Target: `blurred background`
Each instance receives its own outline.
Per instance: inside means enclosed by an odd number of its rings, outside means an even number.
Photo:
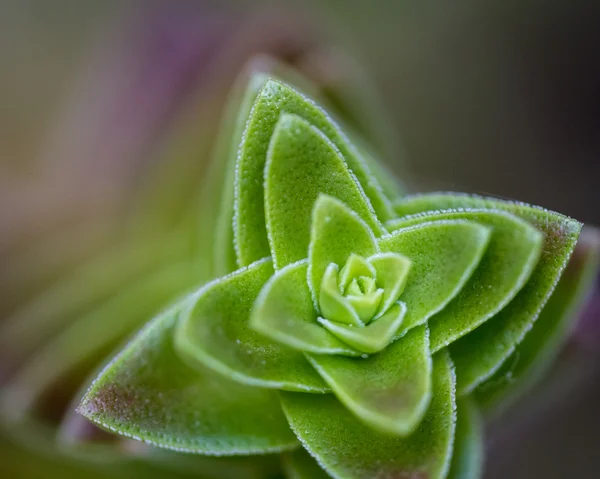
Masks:
[[[186,207],[204,174],[227,94],[243,65],[256,53],[266,53],[301,71],[319,86],[321,94],[378,149],[383,161],[400,177],[409,191],[455,190],[517,199],[556,210],[589,224],[600,225],[600,2],[580,0],[461,1],[333,0],[244,1],[0,0],[0,313],[11,325],[0,341],[0,379],[11,386],[7,410],[20,403],[22,412],[62,431],[62,439],[85,434],[68,412],[70,401],[85,378],[119,342],[152,315],[152,308],[97,345],[93,352],[71,350],[72,338],[93,336],[93,305],[115,297],[114,290],[163,267],[174,258],[157,258],[146,238],[171,236],[172,231],[188,231]],[[600,304],[595,296],[552,372],[534,392],[490,425],[485,478],[598,478],[597,450],[600,444]],[[0,451],[0,464],[15,477],[40,477],[51,466],[30,464],[24,469],[12,437]],[[173,241],[181,247],[176,259],[184,262],[193,236],[178,233]],[[88,322],[70,330],[61,316],[78,317],[89,309]],[[98,285],[85,301],[77,286],[90,276]],[[120,278],[105,278],[110,265],[121,265],[127,257]],[[49,357],[56,375],[47,379]],[[354,99],[359,106],[353,110],[344,106]],[[175,293],[161,290],[163,302]],[[40,327],[35,339],[26,332]]]

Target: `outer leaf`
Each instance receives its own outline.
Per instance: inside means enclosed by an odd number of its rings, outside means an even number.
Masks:
[[[380,434],[363,425],[331,395],[322,396],[285,392],[281,394],[283,408],[295,433],[309,452],[332,477],[342,479],[402,478],[421,477],[429,479],[443,479],[448,470],[454,435],[455,421],[455,378],[451,361],[443,350],[434,357],[433,376],[433,399],[421,426],[411,436],[404,438],[394,438]]]
[[[394,305],[382,316],[364,327],[360,327],[333,322],[322,318],[318,319],[319,323],[344,342],[359,351],[370,354],[377,353],[386,347],[392,340],[397,333],[401,325],[406,313],[406,304],[399,302]]]
[[[360,354],[350,348],[322,327],[317,321],[317,315],[306,280],[308,267],[308,261],[304,260],[288,266],[276,272],[265,285],[254,304],[251,315],[250,327],[273,340],[299,350],[324,354],[338,354],[357,355]]]
[[[241,141],[248,116],[258,93],[267,80],[267,75],[259,70],[273,68],[273,64],[259,61],[249,65],[236,82],[228,102],[227,109],[223,118],[218,141],[210,171],[204,184],[204,189],[202,198],[202,207],[206,210],[202,218],[200,239],[207,236],[207,232],[214,231],[212,248],[213,252],[212,263],[212,271],[215,277],[227,274],[236,269],[236,259],[234,247],[233,219],[234,215],[234,192],[235,170],[239,145]],[[215,202],[219,202],[218,214],[215,214]]]
[[[266,224],[270,248],[276,270],[306,257],[310,240],[311,219],[313,206],[318,197],[322,193],[339,199],[359,215],[377,234],[381,234],[383,230],[362,188],[347,166],[338,149],[320,130],[298,116],[287,114],[281,114],[273,132],[268,152],[264,180],[264,195]]]
[[[191,300],[189,309],[184,312],[176,334],[176,343],[179,351],[191,361],[197,362],[237,381],[257,386],[321,393],[329,390],[311,367],[302,354],[290,348],[270,341],[250,328],[249,323],[251,308],[260,291],[273,272],[270,259],[265,259],[210,283],[197,292]]]
[[[373,233],[365,223],[351,210],[342,202],[329,196],[321,195],[315,203],[313,211],[312,221],[311,240],[309,250],[309,259],[308,282],[315,301],[319,298],[322,279],[328,265],[334,263],[341,268],[352,254],[368,257],[379,251]]]
[[[294,451],[283,455],[283,463],[286,479],[327,479],[332,477],[328,475],[310,455],[306,450],[300,448]]]
[[[582,225],[576,221],[557,213],[523,204],[456,194],[432,194],[409,198],[397,205],[398,214],[403,214],[429,210],[462,207],[501,209],[512,213],[524,219],[544,233],[544,242],[540,259],[528,282],[508,305],[494,317],[468,335],[451,345],[451,353],[456,364],[460,394],[468,393],[493,374],[513,351],[530,328],[553,291],[574,248]]]
[[[29,359],[5,388],[1,406],[5,417],[20,421],[36,404],[41,395],[52,386],[82,368],[97,364],[135,329],[141,327],[148,318],[158,313],[165,304],[173,301],[195,282],[194,273],[190,268],[190,264],[175,263],[122,290],[112,298],[80,317],[67,328],[51,339]]]
[[[407,331],[413,327],[424,323],[430,317],[444,308],[461,290],[479,263],[486,249],[490,236],[489,229],[475,223],[462,220],[441,220],[430,222],[426,222],[401,229],[379,240],[379,246],[382,251],[398,253],[408,257],[412,263],[405,290],[400,298],[407,306],[408,310],[400,333]]]
[[[457,414],[456,435],[454,445],[454,450],[448,479],[477,479],[482,478],[484,453],[483,434],[483,421],[475,403],[469,398],[462,398],[457,401]]]
[[[370,427],[389,434],[402,436],[410,433],[423,417],[431,398],[431,358],[429,352],[429,336],[426,326],[415,329],[379,353],[367,358],[350,358],[338,356],[308,355],[309,359],[343,404],[360,420]]]
[[[160,447],[204,454],[219,455],[253,454],[285,450],[296,447],[296,440],[291,433],[272,393],[265,389],[247,387],[213,374],[203,368],[190,369],[180,360],[173,347],[173,334],[181,306],[180,304],[157,317],[107,366],[91,387],[79,407],[79,412],[101,426],[124,435],[140,439]]]
[[[475,396],[479,404],[488,409],[508,406],[514,400],[536,384],[552,364],[555,358],[568,337],[568,334],[585,303],[585,300],[591,291],[600,265],[600,233],[596,230],[586,227],[583,231],[572,257],[555,290],[531,329],[512,354],[495,374],[475,390]]]
[[[429,323],[432,337],[431,351],[436,351],[465,335],[494,315],[513,299],[529,278],[538,260],[543,240],[541,233],[521,219],[505,212],[485,210],[451,211],[437,211],[394,221],[396,225],[403,226],[438,220],[467,220],[490,227],[493,232],[484,255],[474,273],[456,297],[446,307],[431,318]]]
[[[270,80],[264,86],[257,98],[249,117],[239,153],[236,175],[235,189],[236,193],[234,226],[237,257],[239,266],[247,265],[270,254],[266,231],[264,205],[263,176],[269,143],[281,112],[297,115],[313,125],[325,134],[339,150],[369,198],[377,215],[384,220],[392,217],[393,213],[389,202],[357,151],[323,110],[301,94],[275,80]]]

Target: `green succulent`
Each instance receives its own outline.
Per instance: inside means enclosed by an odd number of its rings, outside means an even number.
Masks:
[[[289,478],[475,478],[480,474],[482,437],[479,406],[498,402],[512,394],[512,383],[500,381],[529,337],[538,338],[528,345],[530,364],[543,352],[549,335],[535,335],[536,321],[562,275],[580,234],[581,224],[562,215],[525,204],[453,193],[405,196],[359,138],[343,128],[307,96],[279,79],[257,73],[251,77],[245,94],[236,105],[238,115],[225,134],[226,152],[213,167],[202,206],[201,254],[213,280],[184,296],[151,321],[102,371],[81,402],[78,411],[105,429],[161,447],[202,455],[225,456],[283,454],[284,469]],[[570,304],[576,294],[571,290],[561,297],[561,304]]]

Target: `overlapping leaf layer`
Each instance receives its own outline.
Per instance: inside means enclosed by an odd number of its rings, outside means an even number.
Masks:
[[[215,222],[214,241],[205,254],[220,275],[153,321],[96,379],[78,410],[103,427],[168,448],[208,455],[237,455],[288,451],[285,462],[289,477],[381,478],[402,477],[477,477],[481,462],[479,416],[472,392],[504,366],[535,325],[574,249],[582,225],[562,215],[519,203],[448,193],[391,198],[380,185],[390,183],[327,113],[307,97],[276,78],[254,77],[240,111],[239,129],[230,140],[232,154],[220,165],[225,179],[213,209],[223,220]]]

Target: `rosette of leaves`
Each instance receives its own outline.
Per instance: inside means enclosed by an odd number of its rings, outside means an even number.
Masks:
[[[290,478],[410,478],[479,477],[481,462],[481,427],[477,402],[485,403],[486,387],[512,363],[557,284],[575,246],[582,225],[562,215],[525,204],[449,193],[401,197],[401,190],[361,140],[343,128],[303,93],[275,78],[255,74],[236,108],[238,115],[225,132],[229,150],[213,168],[203,204],[202,252],[213,279],[154,318],[104,369],[85,395],[78,411],[104,428],[162,447],[203,455],[222,456],[283,454],[286,473]],[[527,347],[531,357],[544,350],[545,335]],[[493,387],[494,401],[503,398],[503,387]],[[565,305],[575,296],[572,291],[560,298]]]

